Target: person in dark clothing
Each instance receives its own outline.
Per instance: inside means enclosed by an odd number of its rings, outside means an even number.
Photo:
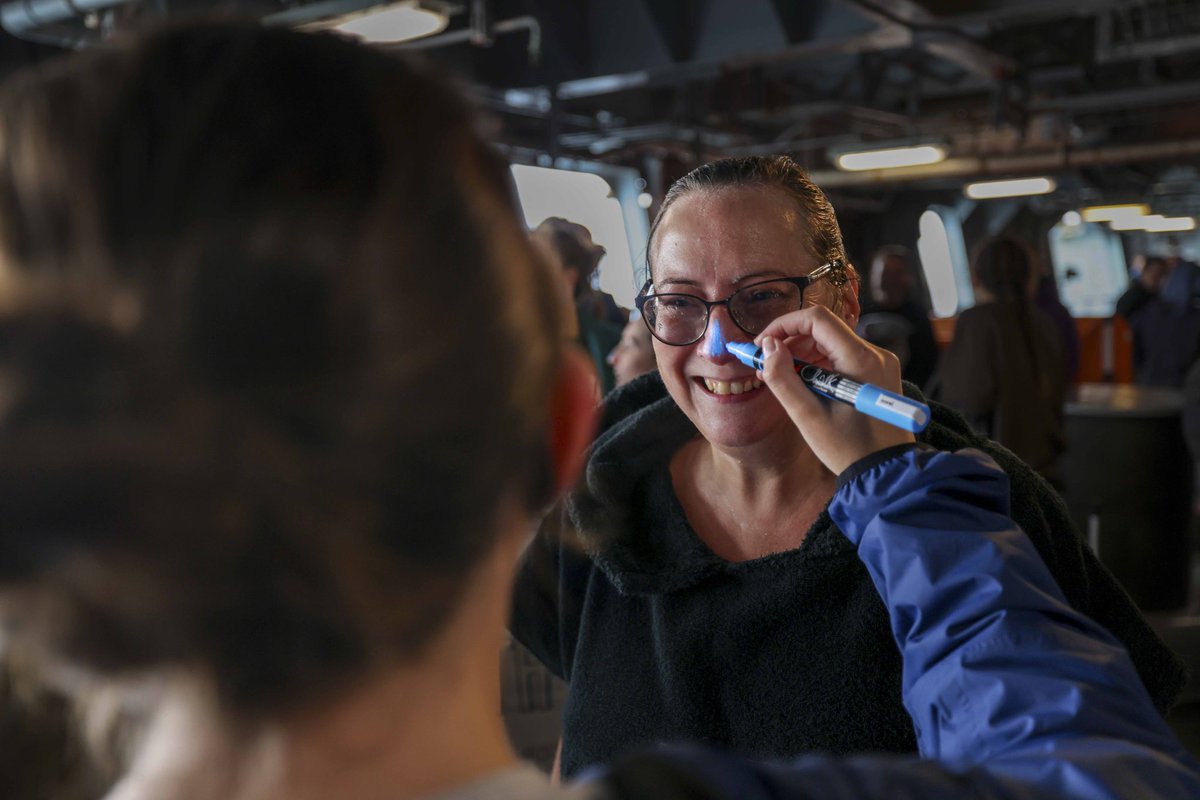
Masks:
[[[1068,384],[1072,383],[1078,370],[1081,356],[1079,335],[1075,320],[1060,298],[1056,280],[1053,274],[1042,274],[1037,281],[1034,297],[1034,305],[1051,320],[1057,333],[1062,354],[1065,377]]]
[[[1006,446],[1055,485],[1060,484],[1060,459],[1065,447],[1063,411],[1068,386],[1058,336],[1051,321],[1033,305],[1030,292],[1032,265],[1028,249],[1021,243],[1005,236],[983,242],[971,264],[977,305],[959,314],[952,343],[945,350],[939,370],[940,400],[963,413],[974,429]]]
[[[1151,256],[1144,259],[1142,267],[1134,276],[1128,288],[1115,303],[1115,312],[1130,322],[1149,301],[1157,296],[1166,280],[1168,272],[1168,264],[1165,258],[1155,256]]]
[[[902,673],[883,609],[861,564],[826,511],[836,481],[755,374],[715,347],[724,337],[746,341],[758,334],[749,301],[791,298],[797,306],[823,306],[851,326],[858,318],[856,282],[846,263],[835,215],[824,195],[790,158],[727,159],[698,168],[673,185],[652,228],[649,255],[651,278],[641,300],[654,341],[660,372],[636,379],[607,398],[584,480],[546,520],[517,577],[512,633],[569,686],[564,717],[562,770],[566,776],[644,744],[679,738],[719,746],[753,757],[784,757],[806,752],[913,751],[917,743],[899,695]],[[1170,706],[1185,681],[1182,665],[1154,634],[1123,590],[1085,547],[1056,491],[1010,452],[974,433],[960,415],[934,403],[934,421],[918,440],[938,449],[980,448],[992,455],[1011,478],[1013,517],[1030,536],[1071,602],[1114,632],[1131,649],[1141,677],[1162,710]],[[806,336],[788,342],[797,357],[823,363]],[[807,287],[801,298],[790,293],[796,283]]]
[[[937,366],[938,352],[927,309],[912,299],[913,274],[908,249],[897,245],[890,245],[879,249],[872,260],[867,289],[867,295],[858,331],[864,338],[897,354],[901,360],[903,377],[920,387],[925,387]]]
[[[1151,257],[1117,303],[1117,310],[1129,323],[1133,336],[1133,356],[1135,380],[1138,384],[1152,386],[1181,387],[1187,371],[1200,354],[1200,267],[1182,260]]]

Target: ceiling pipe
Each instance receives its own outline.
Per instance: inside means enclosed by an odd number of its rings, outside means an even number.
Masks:
[[[1148,161],[1189,159],[1200,156],[1200,138],[1127,145],[1117,145],[1079,150],[1062,149],[1050,152],[953,158],[931,165],[850,173],[832,170],[811,172],[809,177],[821,188],[850,188],[948,178],[967,178],[1057,172],[1078,167],[1113,165]]]

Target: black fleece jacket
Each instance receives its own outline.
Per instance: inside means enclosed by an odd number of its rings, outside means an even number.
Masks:
[[[656,372],[610,393],[582,483],[548,518],[527,552],[515,589],[512,632],[569,687],[563,722],[563,772],[566,777],[591,764],[607,763],[629,749],[663,741],[686,741],[721,747],[755,758],[789,757],[812,750],[843,754],[866,751],[913,752],[917,748],[911,722],[901,703],[901,661],[890,633],[885,608],[851,545],[823,511],[797,549],[742,563],[729,563],[714,555],[692,530],[674,492],[668,468],[671,453],[698,432],[669,396]],[[1182,663],[1154,634],[1121,587],[1083,544],[1060,498],[1044,480],[1003,447],[972,433],[961,416],[933,403],[933,421],[918,440],[945,451],[974,446],[990,454],[1010,476],[1013,518],[1026,531],[1073,606],[1100,622],[1125,643],[1157,707],[1167,709],[1187,678]]]

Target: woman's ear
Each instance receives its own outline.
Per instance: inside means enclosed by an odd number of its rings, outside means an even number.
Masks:
[[[567,345],[552,392],[547,440],[549,444],[552,471],[556,493],[562,493],[574,484],[583,467],[586,452],[594,437],[598,414],[596,379],[590,358],[578,347]]]

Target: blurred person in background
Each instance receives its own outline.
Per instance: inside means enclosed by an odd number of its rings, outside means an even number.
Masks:
[[[1131,321],[1144,305],[1158,295],[1168,276],[1168,261],[1162,256],[1137,256],[1134,261],[1130,285],[1117,301],[1115,307],[1116,313]]]
[[[897,354],[901,359],[903,377],[921,387],[925,386],[937,366],[938,352],[927,309],[912,298],[914,277],[908,249],[898,245],[888,245],[877,250],[872,260],[868,278],[866,298],[857,330],[864,338]]]
[[[1157,716],[1126,652],[1103,628],[1073,610],[1007,511],[1008,479],[986,455],[917,449],[911,435],[817,400],[798,382],[784,340],[803,340],[805,352],[862,379],[899,389],[896,359],[861,342],[829,312],[816,307],[775,320],[763,379],[825,466],[845,479],[830,507],[870,578],[905,666],[902,688],[931,763],[896,758],[762,765],[708,751],[648,754],[567,789],[513,758],[500,719],[497,662],[517,560],[539,511],[575,477],[590,439],[594,406],[585,359],[564,344],[554,279],[520,227],[503,163],[479,138],[463,105],[445,85],[402,59],[333,36],[221,23],[189,26],[90,52],[8,86],[0,96],[0,257],[20,275],[18,291],[0,317],[5,400],[0,416],[0,616],[5,638],[37,652],[47,676],[75,689],[101,686],[144,717],[143,729],[123,743],[112,800],[279,800],[735,798],[739,799],[1015,796],[1175,798],[1200,794],[1200,770]]]
[[[1075,320],[1060,299],[1056,279],[1053,272],[1043,272],[1035,278],[1034,305],[1051,320],[1057,332],[1063,358],[1063,366],[1068,387],[1073,381],[1079,367],[1081,347]]]
[[[651,335],[639,315],[635,313],[623,329],[620,341],[609,354],[608,359],[614,373],[617,386],[621,386],[646,373],[653,371],[656,367],[656,362]]]
[[[1133,361],[1135,382],[1141,385],[1179,388],[1183,385],[1185,375],[1200,353],[1200,268],[1177,257],[1150,256],[1145,259],[1141,270],[1134,275],[1129,287],[1116,303],[1116,312],[1128,321],[1133,337]]]
[[[959,314],[952,343],[944,352],[939,372],[941,400],[962,412],[975,429],[1003,444],[1055,485],[1060,485],[1060,457],[1066,447],[1063,416],[1067,385],[1060,342],[1052,322],[1034,305],[1031,295],[1033,268],[1029,248],[1012,237],[998,237],[983,242],[970,265],[977,305]]]
[[[559,217],[550,217],[539,224],[532,233],[532,238],[539,247],[559,268],[559,273],[565,284],[564,290],[569,299],[569,306],[575,313],[574,325],[578,342],[589,352],[597,371],[602,395],[606,394],[616,386],[617,382],[607,356],[620,341],[622,328],[626,323],[626,314],[620,310],[611,296],[591,287],[592,277],[606,252],[605,248],[593,242],[590,231],[582,225]]]

